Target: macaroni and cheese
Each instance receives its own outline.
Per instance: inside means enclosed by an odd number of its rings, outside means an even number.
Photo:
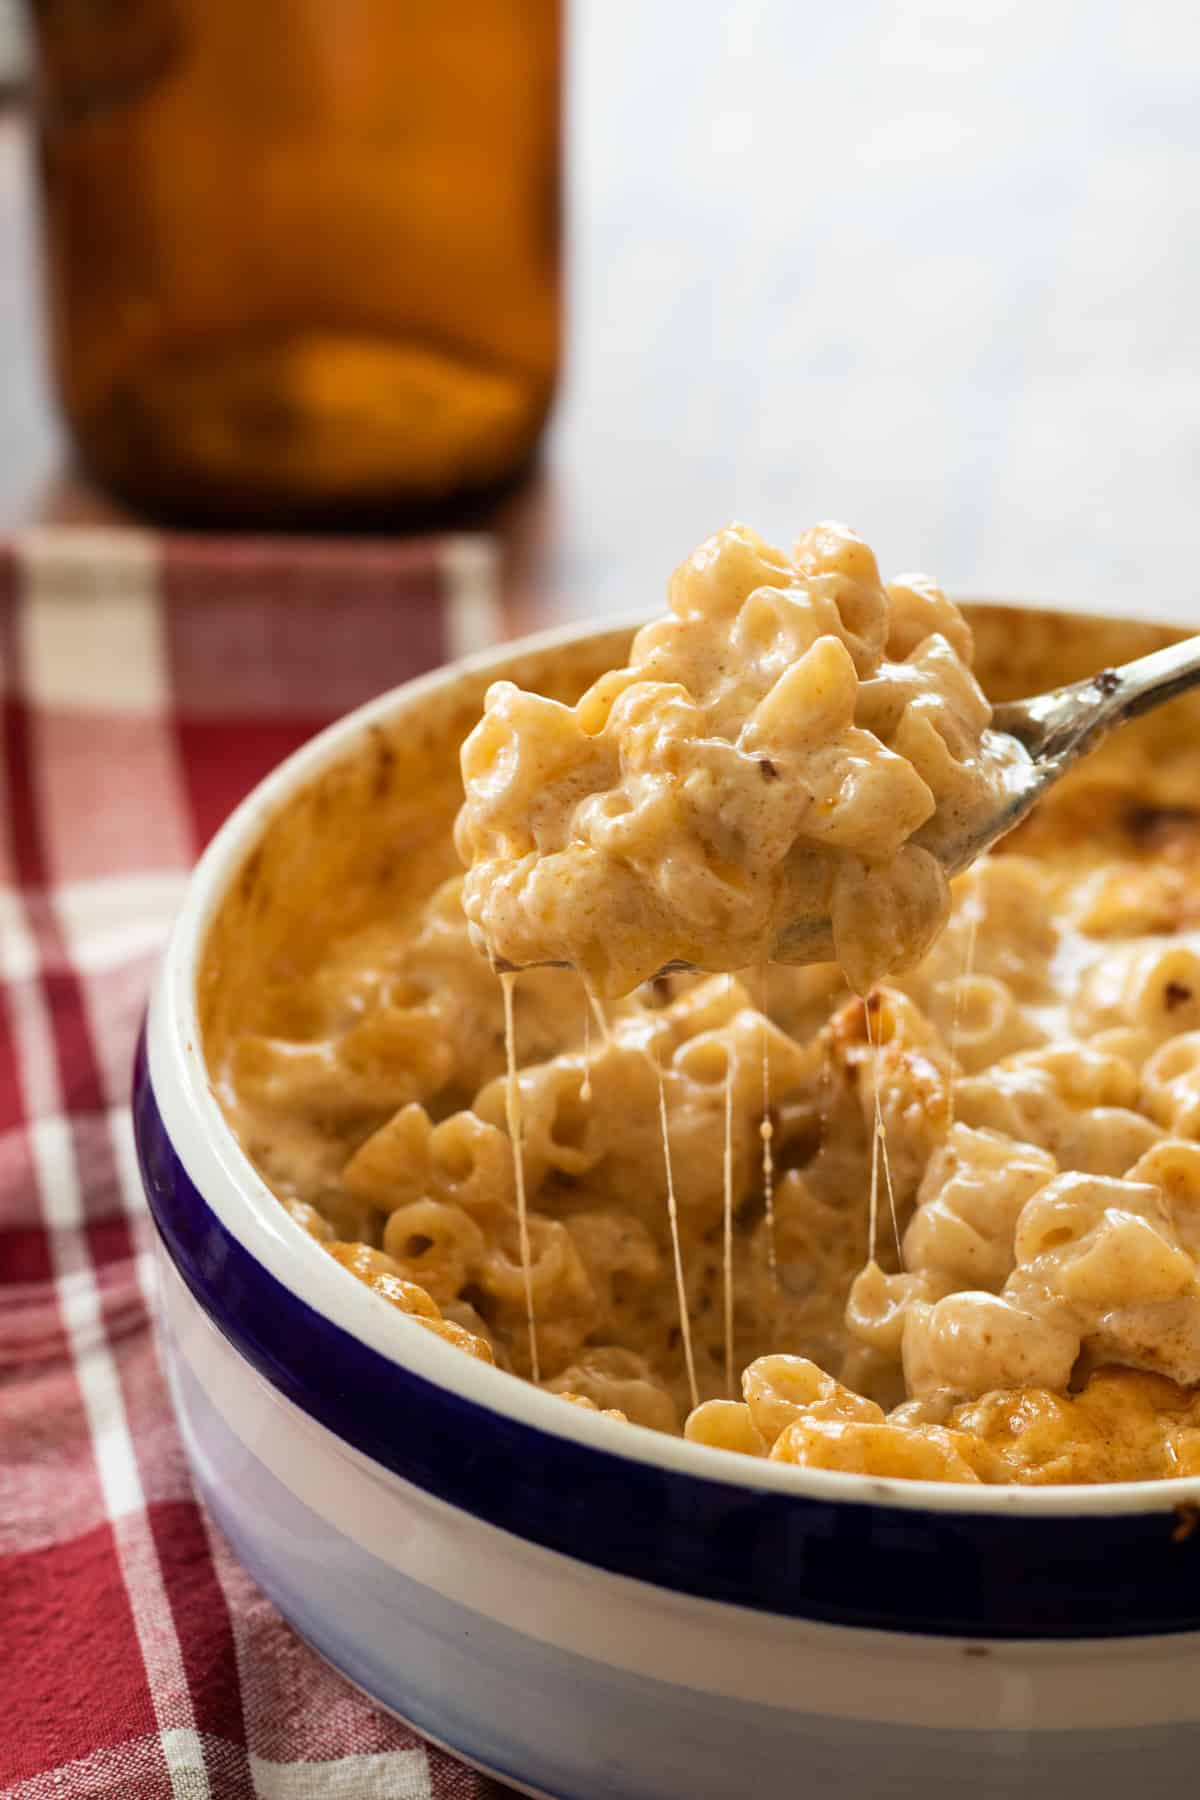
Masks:
[[[944,923],[950,900],[938,851],[962,838],[972,816],[996,812],[1013,745],[986,732],[991,710],[970,671],[971,636],[958,609],[923,576],[882,586],[872,551],[847,528],[826,524],[806,533],[789,559],[741,526],[712,537],[674,574],[669,614],[636,634],[627,667],[607,672],[571,707],[499,681],[461,752],[466,798],[457,826],[458,848],[468,868],[462,897],[473,936],[500,965],[568,962],[605,994],[623,994],[668,965],[682,963],[709,971],[737,970],[765,960],[837,960],[857,988],[918,959]]]
[[[1003,845],[945,888],[937,843],[1004,781],[963,615],[923,578],[881,587],[868,548],[842,528],[819,527],[788,558],[738,527],[712,538],[674,578],[670,616],[637,634],[627,666],[602,676],[573,704],[499,683],[463,749],[466,798],[456,830],[467,873],[453,872],[447,784],[415,806],[406,844],[372,850],[386,900],[353,888],[314,923],[320,951],[273,950],[252,1009],[215,1041],[218,1092],[248,1153],[295,1221],[380,1299],[465,1350],[613,1419],[796,1465],[965,1483],[1099,1481],[1200,1473],[1200,813],[1194,801],[1200,754],[1190,738],[1116,739],[1073,773]],[[797,920],[831,920],[821,963],[768,962]],[[480,947],[523,971],[512,987],[517,1114],[506,1070],[504,995]],[[607,1003],[599,1021],[579,974]]]

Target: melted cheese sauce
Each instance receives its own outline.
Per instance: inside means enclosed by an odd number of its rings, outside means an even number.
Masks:
[[[453,1342],[563,1396],[652,1428],[802,1465],[981,1482],[1146,1479],[1200,1470],[1200,807],[1200,750],[1184,739],[1158,741],[1152,755],[1115,742],[1075,774],[998,852],[956,884],[949,929],[914,968],[860,999],[831,965],[657,979],[601,1012],[592,992],[581,1022],[571,973],[537,969],[499,983],[470,943],[459,878],[438,882],[449,858],[427,857],[404,903],[353,896],[318,960],[275,962],[248,1023],[225,1042],[213,1072],[233,1129],[292,1217],[376,1297]]]
[[[539,1356],[532,1279],[532,1263],[522,1145],[521,1094],[518,1073],[513,1001],[516,976],[511,973],[499,976],[503,995],[506,1071],[506,1119],[511,1147],[522,1277],[525,1301],[531,1377],[536,1384],[540,1379]]]

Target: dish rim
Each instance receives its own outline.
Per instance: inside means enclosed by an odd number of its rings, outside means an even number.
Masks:
[[[346,754],[369,728],[419,706],[431,696],[522,658],[635,629],[646,620],[641,611],[555,627],[490,647],[398,685],[336,720],[276,766],[231,813],[203,853],[190,878],[152,995],[148,1032],[149,1075],[166,1131],[183,1168],[207,1204],[242,1246],[300,1298],[370,1350],[456,1397],[528,1428],[681,1476],[719,1482],[746,1493],[771,1492],[804,1499],[918,1512],[1030,1518],[1163,1513],[1200,1503],[1200,1475],[1162,1480],[1044,1486],[957,1484],[801,1468],[694,1443],[643,1428],[616,1430],[614,1423],[469,1356],[417,1325],[351,1279],[288,1214],[254,1167],[224,1117],[203,1054],[196,985],[210,927],[233,881],[264,830],[298,793]],[[963,605],[1045,614],[1080,624],[1126,622],[1179,633],[1179,625],[981,598]]]

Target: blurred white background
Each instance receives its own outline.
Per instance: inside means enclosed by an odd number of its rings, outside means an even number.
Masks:
[[[1200,620],[1200,580],[1191,573],[1200,454],[1200,8],[1170,0],[623,0],[570,0],[568,368],[542,480],[505,512],[505,528],[518,547],[514,624],[657,605],[668,569],[708,532],[737,515],[782,541],[818,516],[844,516],[873,541],[887,572],[923,565],[955,590]],[[0,524],[91,513],[108,505],[69,479],[37,359],[27,118],[15,104],[0,118]]]
[[[24,10],[17,0],[0,0],[0,94],[10,84],[14,84],[26,77],[29,57]]]
[[[1200,583],[1192,573],[1200,440],[1200,8],[1119,0],[845,0],[820,7],[808,0],[578,0],[572,14],[571,359],[553,450],[564,562],[558,579],[575,590],[572,611],[651,603],[671,562],[731,515],[784,539],[819,515],[845,516],[871,539],[887,569],[926,565],[954,589],[1198,616]]]

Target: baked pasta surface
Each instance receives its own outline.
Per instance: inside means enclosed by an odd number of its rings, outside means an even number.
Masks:
[[[882,588],[868,549],[845,531],[819,527],[788,559],[739,528],[710,541],[675,578],[671,616],[637,635],[627,667],[601,676],[578,701],[548,700],[503,683],[466,745],[458,845],[470,868],[454,872],[451,778],[411,800],[407,841],[392,829],[300,929],[262,939],[254,998],[208,1038],[217,1091],[248,1154],[295,1221],[381,1300],[464,1349],[582,1405],[703,1443],[803,1466],[964,1482],[1086,1482],[1200,1473],[1200,758],[1194,735],[1170,729],[1114,740],[1065,780],[1028,822],[944,893],[929,846],[940,821],[986,801],[998,774],[982,739],[990,710],[971,671],[971,634],[959,610],[920,577]],[[603,1032],[572,969],[530,968],[512,988],[526,1226],[520,1231],[501,988],[477,940],[511,963],[570,960],[607,996]],[[797,905],[827,911],[842,965],[767,963]],[[677,959],[714,971],[640,980]]]

